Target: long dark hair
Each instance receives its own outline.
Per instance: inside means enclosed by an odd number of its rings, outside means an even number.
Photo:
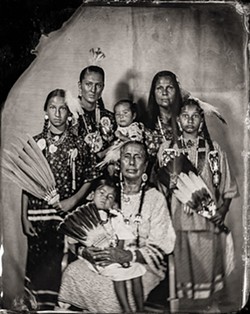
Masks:
[[[182,103],[182,98],[179,85],[176,76],[173,72],[164,70],[157,73],[155,75],[152,81],[148,100],[147,111],[147,121],[145,121],[145,125],[150,129],[154,129],[157,122],[157,119],[160,115],[160,110],[155,98],[155,92],[156,82],[157,82],[159,78],[165,77],[169,77],[172,79],[173,85],[176,91],[176,94],[174,102],[171,107],[171,113],[173,117],[172,121],[173,120],[175,120],[176,114],[178,110]],[[172,128],[175,129],[175,126]]]

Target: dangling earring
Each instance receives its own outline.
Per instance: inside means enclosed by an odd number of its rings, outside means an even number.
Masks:
[[[179,121],[178,120],[177,124],[180,132],[182,133],[183,131],[182,127]]]
[[[49,118],[47,114],[46,113],[44,117],[45,121],[48,120],[49,120]]]
[[[201,121],[198,131],[199,135],[202,131],[203,129],[203,121]]]
[[[123,182],[123,176],[121,171],[119,175],[120,182]]]
[[[144,184],[148,179],[148,175],[145,173],[142,174],[142,180]]]
[[[67,119],[69,128],[70,127],[72,126],[72,116],[68,116]]]

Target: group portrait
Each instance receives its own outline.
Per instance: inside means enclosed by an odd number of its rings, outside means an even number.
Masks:
[[[171,313],[227,313],[239,311],[247,302],[249,291],[249,223],[249,138],[250,122],[249,99],[249,19],[250,8],[237,1],[84,1],[59,29],[41,36],[33,52],[37,56],[11,88],[2,108],[1,143],[1,260],[0,269],[1,307],[8,310],[29,312],[138,313],[150,312]]]

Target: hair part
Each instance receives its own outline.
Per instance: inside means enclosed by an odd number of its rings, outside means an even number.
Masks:
[[[48,104],[50,100],[54,97],[60,97],[64,98],[65,101],[65,90],[61,89],[56,89],[52,91],[47,95],[47,97],[45,101],[44,107],[44,111],[47,111]]]
[[[99,73],[102,77],[104,83],[105,79],[105,73],[103,69],[101,67],[93,65],[91,65],[87,67],[82,70],[79,77],[79,81],[82,82],[82,81],[85,77],[87,73],[88,74],[92,72],[97,73]]]
[[[145,121],[145,125],[151,129],[154,129],[157,122],[157,119],[160,115],[160,111],[159,106],[156,102],[155,95],[155,90],[156,84],[159,79],[163,77],[167,77],[171,78],[174,87],[176,92],[174,104],[170,107],[172,115],[173,116],[175,117],[179,107],[181,106],[182,102],[182,98],[180,89],[178,81],[176,76],[173,72],[165,70],[157,73],[155,75],[152,81],[148,100],[147,113],[148,114],[147,121]]]

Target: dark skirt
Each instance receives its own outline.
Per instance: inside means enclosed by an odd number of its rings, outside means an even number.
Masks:
[[[28,278],[29,288],[36,298],[39,310],[45,310],[52,309],[55,307],[61,282],[62,268],[61,266],[64,253],[64,235],[57,231],[58,221],[40,221],[32,223],[36,230],[38,236],[28,237],[28,252],[26,270],[26,277]]]

